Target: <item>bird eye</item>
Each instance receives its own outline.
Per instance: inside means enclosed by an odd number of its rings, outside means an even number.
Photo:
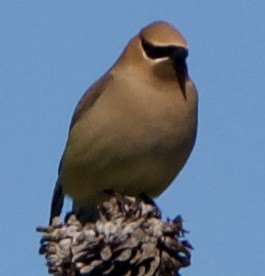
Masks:
[[[162,46],[155,46],[144,39],[142,37],[141,43],[142,41],[142,46],[147,56],[152,59],[156,59],[166,57],[170,57],[175,51],[176,46],[168,46],[164,47]]]

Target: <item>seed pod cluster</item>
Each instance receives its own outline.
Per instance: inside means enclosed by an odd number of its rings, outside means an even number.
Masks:
[[[45,255],[49,272],[55,275],[173,275],[178,275],[179,270],[190,265],[190,251],[192,247],[184,238],[185,231],[182,227],[182,220],[180,216],[173,220],[162,221],[160,212],[154,204],[145,200],[140,201],[130,197],[124,197],[118,194],[111,196],[109,200],[101,204],[98,208],[99,217],[96,222],[80,222],[74,214],[67,214],[65,224],[60,224],[54,221],[52,225],[47,227],[38,227],[37,231],[42,232],[43,236],[41,240],[40,253]]]

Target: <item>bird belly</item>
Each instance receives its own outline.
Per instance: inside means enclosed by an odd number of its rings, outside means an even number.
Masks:
[[[104,190],[111,190],[125,195],[138,196],[143,193],[151,197],[157,196],[164,191],[179,172],[184,165],[191,151],[194,141],[188,138],[180,143],[176,137],[176,133],[162,134],[164,135],[154,137],[150,130],[150,135],[143,136],[135,135],[129,132],[120,134],[117,136],[100,135],[96,138],[87,137],[86,141],[82,149],[77,150],[68,147],[62,169],[62,184],[64,192],[77,201],[83,202],[90,207],[94,207],[99,203],[105,199]],[[87,140],[91,140],[91,144],[89,147]],[[77,142],[79,146],[83,143]]]
[[[84,202],[89,206],[95,206],[104,199],[104,190],[110,190],[127,195],[137,196],[142,192],[151,197],[157,196],[166,189],[185,164],[192,149],[196,138],[196,105],[188,105],[186,99],[179,99],[174,89],[169,92],[153,94],[149,91],[138,91],[136,96],[133,89],[122,95],[109,94],[105,91],[104,96],[100,97],[94,106],[90,108],[87,112],[71,129],[63,159],[60,177],[64,193],[72,197],[75,201]],[[138,95],[143,92],[149,93],[147,99]],[[148,100],[154,103],[149,105]]]

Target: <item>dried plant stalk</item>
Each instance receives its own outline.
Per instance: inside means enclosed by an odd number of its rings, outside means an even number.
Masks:
[[[43,236],[41,240],[40,253],[45,255],[49,272],[54,275],[153,275],[178,275],[179,270],[190,265],[190,251],[192,247],[184,238],[185,231],[182,227],[182,220],[179,215],[173,220],[162,221],[160,213],[156,206],[150,202],[136,200],[135,198],[118,195],[112,195],[109,200],[98,206],[99,218],[96,222],[91,222],[81,223],[73,214],[67,215],[65,224],[59,224],[55,222],[51,226],[45,227],[38,227],[37,231],[42,232]]]

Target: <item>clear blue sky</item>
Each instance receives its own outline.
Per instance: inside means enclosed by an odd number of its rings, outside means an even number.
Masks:
[[[185,219],[185,227],[191,231],[187,238],[195,247],[190,268],[182,270],[182,276],[265,275],[265,100],[265,2],[261,0],[221,1],[154,1],[117,1],[1,0],[0,7],[0,171],[1,175],[0,192],[1,233],[0,238],[0,275],[47,275],[44,260],[38,253],[40,235],[35,232],[35,226],[48,223],[49,206],[60,157],[63,150],[73,109],[84,91],[88,87],[112,65],[129,39],[148,23],[160,19],[166,20],[180,29],[189,42],[190,54],[188,61],[190,74],[197,86],[200,94],[199,113],[199,131],[195,149],[186,167],[166,192],[157,201],[165,216],[173,217],[180,213]]]

